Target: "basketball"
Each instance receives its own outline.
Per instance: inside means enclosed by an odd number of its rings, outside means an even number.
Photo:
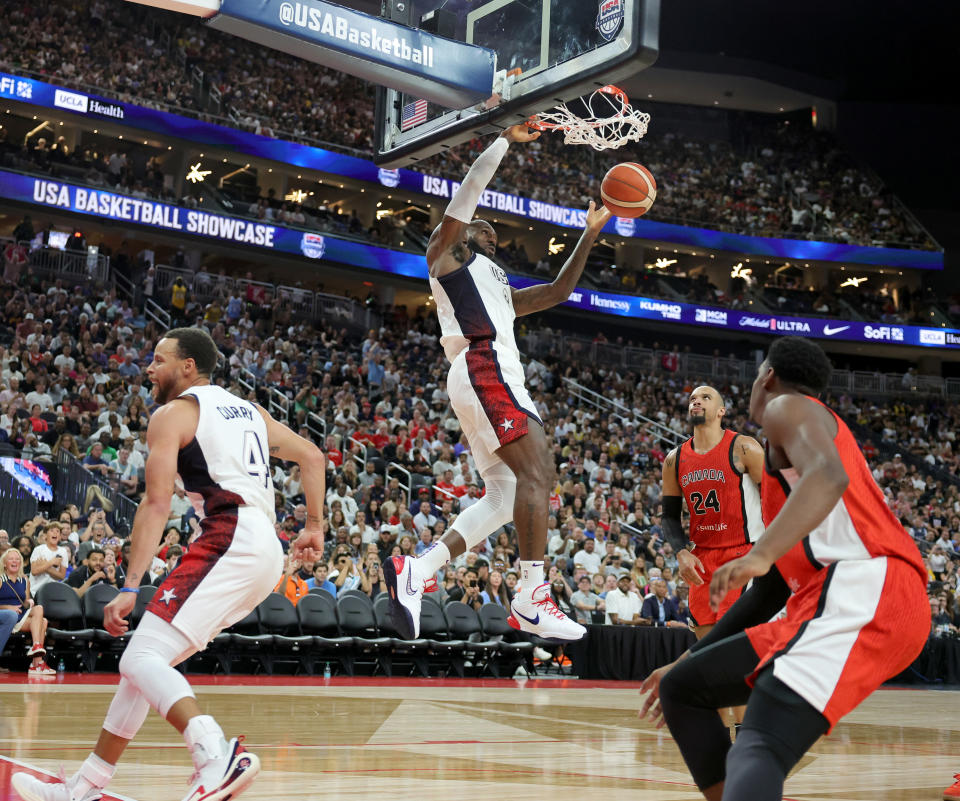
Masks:
[[[601,195],[604,206],[613,214],[620,217],[633,218],[641,216],[649,210],[656,198],[656,181],[648,169],[638,163],[625,162],[612,167],[604,176],[601,186]]]

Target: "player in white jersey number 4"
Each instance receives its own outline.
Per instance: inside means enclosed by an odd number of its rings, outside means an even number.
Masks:
[[[307,547],[322,551],[325,460],[317,447],[270,417],[264,410],[209,381],[218,359],[216,345],[204,329],[172,329],[157,343],[148,373],[159,408],[153,412],[146,434],[150,450],[145,469],[145,493],[134,520],[125,588],[104,609],[104,628],[116,637],[128,631],[127,616],[133,611],[140,582],[157,549],[168,516],[175,476],[179,474],[201,518],[201,532],[150,601],[119,662],[120,682],[94,750],[72,777],[45,783],[29,773],[14,773],[12,783],[20,798],[30,801],[98,801],[113,776],[119,759],[153,707],[184,736],[196,770],[184,801],[226,801],[240,795],[259,773],[259,758],[244,749],[239,738],[227,739],[213,716],[203,714],[186,678],[173,667],[204,647],[218,632],[243,618],[268,596],[282,571],[282,552],[274,528],[274,495],[269,473],[269,456],[300,463],[307,508],[307,524],[291,547],[294,559]]]
[[[422,593],[433,585],[435,574],[444,564],[471,548],[512,520],[518,536],[521,578],[508,621],[514,628],[550,639],[577,640],[586,629],[562,613],[551,600],[549,585],[544,582],[543,559],[546,546],[548,499],[556,473],[542,424],[524,384],[524,373],[513,333],[514,318],[548,309],[565,301],[575,289],[592,246],[611,215],[607,209],[589,203],[582,236],[554,281],[521,289],[511,288],[505,273],[494,261],[498,236],[489,222],[473,219],[478,201],[511,143],[532,141],[540,136],[522,124],[507,129],[477,159],[445,211],[444,218],[430,238],[426,256],[442,334],[441,343],[451,364],[447,384],[449,397],[485,486],[484,498],[461,513],[446,534],[419,558],[393,557],[384,563],[392,619],[399,632],[409,638],[418,636]]]

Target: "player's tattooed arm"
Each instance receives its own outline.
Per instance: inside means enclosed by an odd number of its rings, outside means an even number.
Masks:
[[[761,482],[764,465],[764,449],[755,438],[744,435],[739,435],[736,440],[734,452],[734,467],[742,473],[748,473],[753,481],[758,484]]]

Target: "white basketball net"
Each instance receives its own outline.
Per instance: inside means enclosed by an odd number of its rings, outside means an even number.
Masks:
[[[646,134],[651,115],[636,110],[630,105],[627,95],[616,86],[608,85],[595,90],[584,101],[590,116],[582,116],[571,111],[564,102],[552,110],[535,115],[528,123],[530,127],[540,130],[564,130],[564,144],[587,145],[599,151],[618,148],[630,141],[638,141]]]

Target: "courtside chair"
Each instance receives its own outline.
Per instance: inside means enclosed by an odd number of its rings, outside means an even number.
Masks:
[[[389,656],[393,643],[391,638],[379,635],[371,601],[368,597],[359,597],[346,592],[337,601],[337,616],[342,634],[354,637],[354,670],[358,660],[371,666],[371,675],[376,675],[377,670],[380,669],[387,673],[391,670]]]
[[[430,663],[439,666],[446,676],[452,669],[459,678],[464,676],[464,652],[466,644],[463,640],[451,639],[447,622],[442,609],[438,604],[425,598],[421,608],[420,632],[422,637],[428,640],[429,648],[428,654]]]
[[[403,639],[395,628],[389,613],[389,600],[385,594],[374,601],[374,614],[380,634],[392,638],[392,648],[390,654],[390,676],[398,664],[409,663],[409,670],[407,675],[413,675],[414,671],[419,672],[420,676],[425,678],[429,677],[429,667],[427,659],[427,654],[429,650],[429,640],[422,638],[410,640]]]
[[[497,659],[500,648],[499,641],[485,638],[478,613],[470,606],[458,601],[447,603],[443,610],[451,636],[465,641],[464,651],[466,658],[473,662],[479,676],[489,669],[495,678],[499,678]]]
[[[35,600],[44,607],[44,614],[49,623],[47,638],[53,642],[57,658],[64,657],[67,662],[73,662],[78,669],[87,669],[88,661],[88,652],[94,636],[94,630],[85,626],[81,601],[75,590],[68,585],[58,582],[49,582],[38,590]]]
[[[305,597],[301,598],[296,608],[302,634],[313,638],[306,669],[309,675],[315,673],[315,666],[322,662],[338,668],[337,672],[353,676],[353,660],[354,638],[341,635],[333,599],[321,594],[308,593]]]
[[[534,646],[531,642],[520,639],[520,634],[509,625],[505,609],[498,604],[488,603],[481,606],[479,616],[483,632],[486,638],[499,640],[500,646],[499,654],[501,664],[506,666],[510,672],[506,675],[512,675],[517,666],[522,666],[530,673],[536,673],[532,655]]]

